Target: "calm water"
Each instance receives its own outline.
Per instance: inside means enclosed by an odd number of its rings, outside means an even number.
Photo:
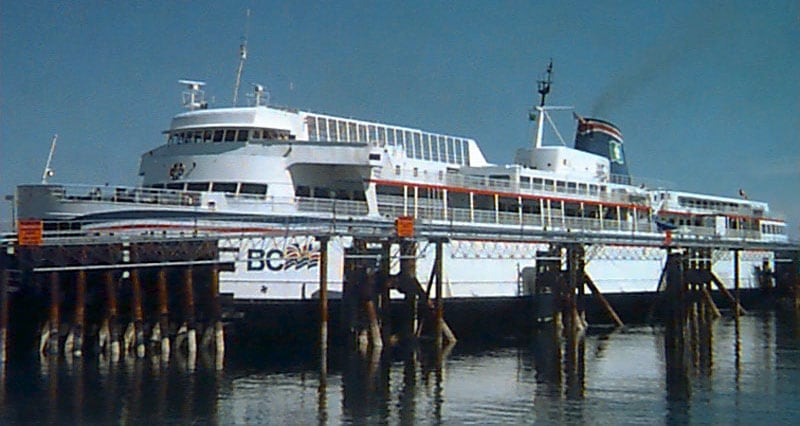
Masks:
[[[690,351],[688,369],[676,373],[681,380],[667,382],[663,332],[657,328],[643,326],[617,331],[592,329],[575,353],[557,350],[546,333],[531,342],[514,346],[473,348],[458,344],[437,367],[437,357],[428,353],[395,354],[385,359],[331,353],[324,381],[313,348],[306,351],[286,348],[243,353],[230,346],[223,370],[216,370],[210,360],[199,358],[194,371],[175,359],[167,366],[151,360],[127,360],[111,366],[88,356],[81,360],[15,361],[7,366],[0,391],[0,424],[60,423],[67,424],[125,423],[234,424],[449,423],[512,423],[669,424],[676,423],[751,424],[796,424],[800,418],[800,328],[797,317],[765,312],[742,317],[737,331],[733,319],[720,319],[712,327],[712,351]]]

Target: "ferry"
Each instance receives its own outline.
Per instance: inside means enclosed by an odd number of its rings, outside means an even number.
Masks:
[[[517,151],[509,164],[493,164],[486,159],[477,141],[467,136],[270,105],[264,87],[254,84],[250,106],[215,107],[206,103],[204,82],[182,79],[184,111],[173,117],[160,145],[141,154],[138,186],[70,185],[44,182],[17,186],[15,198],[18,218],[43,220],[46,235],[212,235],[219,238],[221,260],[234,262],[235,269],[220,274],[220,291],[243,303],[279,303],[313,299],[319,290],[319,235],[331,235],[328,251],[328,287],[334,297],[342,291],[346,253],[355,235],[391,236],[398,217],[412,218],[418,234],[417,269],[419,281],[425,283],[433,265],[434,247],[427,239],[445,236],[444,295],[452,300],[513,299],[531,295],[537,254],[549,249],[549,243],[576,237],[588,243],[586,271],[604,294],[638,294],[656,291],[666,258],[663,242],[705,242],[720,249],[712,252],[713,272],[732,288],[734,255],[725,242],[788,243],[785,221],[771,215],[767,203],[741,197],[725,197],[674,190],[630,175],[621,130],[611,122],[574,113],[575,135],[572,147],[549,127],[552,115],[565,109],[544,103],[551,86],[550,67],[538,85],[540,100],[531,112],[536,135]],[[758,271],[775,267],[771,249],[741,251],[742,288],[758,288]],[[395,271],[399,262],[397,247],[393,247]]]

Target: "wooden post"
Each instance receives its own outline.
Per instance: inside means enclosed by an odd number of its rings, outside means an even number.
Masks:
[[[0,364],[4,364],[7,358],[7,348],[6,344],[7,340],[7,332],[9,316],[8,295],[9,271],[4,268],[0,273]],[[0,365],[0,369],[2,369],[3,365]]]
[[[435,256],[436,280],[436,285],[435,289],[436,295],[436,318],[434,328],[435,343],[438,350],[442,349],[444,315],[443,314],[444,307],[443,306],[442,280],[443,274],[442,268],[443,262],[443,243],[441,239],[435,240],[435,248],[436,252]]]
[[[74,323],[74,345],[73,350],[75,356],[82,356],[83,338],[85,327],[85,314],[87,275],[86,269],[77,271],[76,284],[75,318]]]
[[[60,278],[58,272],[50,272],[50,300],[49,323],[49,340],[47,343],[49,354],[53,355],[58,354],[59,333],[60,321]]]
[[[112,271],[106,271],[104,275],[106,292],[105,292],[107,308],[105,328],[107,329],[107,333],[110,343],[108,347],[112,360],[117,361],[120,353],[119,330],[117,320],[118,314],[115,279]]]
[[[604,296],[599,290],[588,275],[589,274],[584,273],[584,283],[589,287],[593,294],[597,299],[603,307],[609,316],[615,323],[619,327],[623,327],[624,325],[620,318],[613,308]]]
[[[169,310],[168,303],[167,280],[167,272],[166,268],[159,268],[157,275],[158,301],[159,303],[158,312],[159,312],[158,325],[161,336],[160,347],[162,360],[168,360],[170,352],[169,325]]]
[[[193,286],[193,270],[192,266],[187,266],[184,270],[184,315],[187,337],[187,349],[190,364],[193,364],[193,361],[196,355],[197,343],[195,317],[194,289]]]
[[[140,358],[144,357],[145,353],[145,348],[143,324],[142,291],[140,277],[138,268],[130,271],[130,275],[132,290],[132,298],[131,303],[133,327],[135,338],[135,348],[137,356]]]
[[[403,325],[402,336],[407,339],[412,339],[415,335],[417,316],[417,293],[411,289],[416,281],[416,241],[404,237],[401,241],[400,278],[404,282],[400,285],[406,290],[405,297],[406,311],[408,314],[407,323]]]
[[[322,377],[326,377],[327,371],[328,326],[328,290],[327,286],[328,278],[327,274],[328,264],[328,248],[329,236],[322,236],[318,238],[320,245],[319,280],[319,293],[320,299],[319,303],[320,317],[319,342],[320,348],[320,372]]]
[[[739,307],[741,306],[740,301],[740,256],[739,258],[740,250],[734,250],[734,274],[735,296],[735,305],[734,314],[737,318],[740,314],[740,310]]]
[[[211,284],[210,289],[212,301],[212,318],[214,326],[214,342],[216,353],[217,367],[221,367],[221,362],[223,358],[225,350],[224,331],[219,295],[219,266],[215,264],[211,269]]]
[[[388,282],[391,272],[391,241],[385,241],[382,247],[382,254],[380,266],[380,281],[381,285],[379,289],[380,292],[379,307],[381,315],[381,323],[382,329],[381,334],[384,341],[384,345],[389,345],[391,338],[391,310],[390,291]]]
[[[733,295],[727,289],[722,282],[714,273],[709,271],[710,277],[712,281],[718,288],[730,301],[734,303],[734,310],[737,311],[735,315],[741,314],[742,315],[746,315],[747,311],[741,306]]]

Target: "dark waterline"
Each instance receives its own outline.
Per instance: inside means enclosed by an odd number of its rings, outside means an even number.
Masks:
[[[230,346],[223,370],[216,369],[212,360],[200,357],[194,370],[174,358],[167,366],[154,359],[124,360],[116,364],[105,363],[93,356],[69,360],[64,358],[41,361],[35,356],[8,362],[0,389],[0,424],[98,424],[119,423],[142,424],[223,424],[478,423],[686,424],[793,424],[800,420],[800,322],[795,314],[757,312],[741,318],[738,330],[733,319],[723,318],[712,325],[711,351],[692,351],[686,370],[668,373],[661,327],[638,326],[621,330],[591,329],[575,352],[553,346],[547,332],[527,343],[508,346],[456,346],[438,368],[435,355],[425,350],[403,354],[396,351],[384,358],[332,352],[326,378],[319,373],[319,361],[312,344],[308,347],[249,349],[244,353]],[[560,362],[560,356],[577,362]]]

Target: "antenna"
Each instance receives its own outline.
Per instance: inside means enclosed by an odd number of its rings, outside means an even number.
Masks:
[[[41,184],[47,184],[48,178],[54,175],[54,171],[51,167],[51,164],[55,149],[58,136],[59,135],[55,133],[51,141],[51,145],[45,167],[42,175],[42,179]]]
[[[549,64],[546,70],[544,79],[538,81],[538,92],[541,96],[540,101],[540,106],[544,107],[545,103],[545,99],[547,95],[550,91],[551,82],[551,78],[553,65],[552,59],[551,58]]]
[[[247,40],[249,32],[250,14],[250,10],[249,7],[246,11],[246,24],[245,33],[242,39],[240,46],[240,57],[236,76],[234,92],[233,97],[233,106],[236,107],[237,106],[238,96],[241,80],[241,76],[243,71],[243,67],[247,56]]]

